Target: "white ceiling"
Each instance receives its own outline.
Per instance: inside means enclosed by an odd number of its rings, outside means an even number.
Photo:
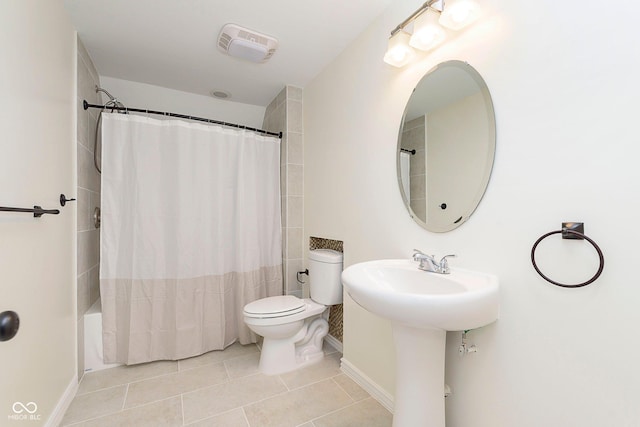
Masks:
[[[390,4],[391,0],[109,0],[64,0],[65,6],[100,75],[155,85],[208,96],[212,89],[231,92],[231,101],[266,106],[285,85],[304,87],[325,67]],[[275,54],[267,63],[259,64],[244,61],[225,55],[216,48],[216,41],[221,28],[228,23],[233,23],[278,38],[279,46]]]

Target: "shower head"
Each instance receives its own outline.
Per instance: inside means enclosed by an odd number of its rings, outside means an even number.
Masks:
[[[97,93],[102,92],[107,95],[109,99],[103,106],[103,108],[111,108],[112,112],[117,109],[121,113],[126,114],[126,107],[106,90],[96,85],[95,89]]]

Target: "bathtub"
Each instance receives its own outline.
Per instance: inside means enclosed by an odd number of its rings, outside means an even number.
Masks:
[[[84,315],[84,372],[91,372],[113,367],[120,366],[120,364],[104,364],[103,359],[102,322],[101,301],[99,298]]]

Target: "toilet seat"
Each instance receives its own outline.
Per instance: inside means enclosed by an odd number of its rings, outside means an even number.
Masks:
[[[251,318],[271,318],[284,317],[299,313],[305,310],[306,306],[304,300],[291,295],[286,295],[282,296],[277,296],[260,299],[247,304],[244,308],[244,315]]]

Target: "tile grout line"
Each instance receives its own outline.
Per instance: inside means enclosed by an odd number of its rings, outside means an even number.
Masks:
[[[181,394],[180,397],[181,406],[182,422],[182,426],[186,425],[185,424],[184,409],[184,403],[183,394]]]
[[[276,397],[280,397],[290,392],[302,389],[303,388],[318,384],[323,382],[332,380],[332,377],[328,377],[293,389],[289,389],[282,379],[278,376],[287,390],[283,392],[272,395],[246,404],[240,407],[244,409],[245,407],[259,403]],[[349,398],[354,399],[345,392]],[[355,401],[352,403],[356,403]]]
[[[202,390],[206,388],[218,386],[229,382],[230,380],[227,375],[227,378],[223,381],[215,384],[211,384],[191,390],[174,394],[167,396],[151,401],[142,403],[128,408],[123,409],[129,410],[137,408],[154,403],[157,403],[165,400],[172,399],[177,397],[181,397],[181,399],[183,394],[188,394]],[[158,378],[157,376],[153,378]]]
[[[339,412],[348,408],[350,408],[368,399],[374,399],[371,397],[359,401],[355,401],[347,405],[342,407],[326,413],[320,416],[314,418],[309,421],[314,425],[316,424],[313,422],[329,415]]]
[[[132,381],[123,382],[118,384],[109,386],[102,388],[79,394],[76,394],[76,396],[81,396],[87,394],[105,390],[116,387],[126,385],[128,390],[128,385],[148,380],[154,379],[173,374],[175,374],[179,371],[174,371],[176,372],[171,372],[150,377],[140,379]],[[95,372],[105,372],[103,370]],[[88,374],[82,376],[84,380],[84,377]]]
[[[246,413],[244,409],[244,407],[239,408],[241,409],[243,415],[248,427],[251,427],[251,423],[249,421]]]
[[[339,372],[339,374],[327,376],[316,381],[310,382],[300,386],[296,387],[290,388],[285,384],[286,387],[291,391],[299,390],[299,389],[312,385],[325,381],[329,380],[333,380],[333,378],[339,376],[340,374]],[[341,390],[344,390],[341,388],[340,386]]]
[[[131,383],[127,383],[125,392],[123,402],[122,407],[120,412],[124,411],[128,395],[129,387]]]
[[[136,407],[126,409],[98,416],[75,422],[72,424],[64,424],[59,427],[67,427],[80,426],[87,422],[114,416],[124,412],[134,410],[139,408],[145,406],[155,403],[161,402],[163,400],[167,400],[175,398],[177,396],[173,396],[168,398],[141,405]]]
[[[340,375],[335,375],[337,376],[331,377],[331,379],[338,387],[340,389],[355,402],[357,402],[350,393],[334,379]],[[363,398],[362,400],[364,400]]]

